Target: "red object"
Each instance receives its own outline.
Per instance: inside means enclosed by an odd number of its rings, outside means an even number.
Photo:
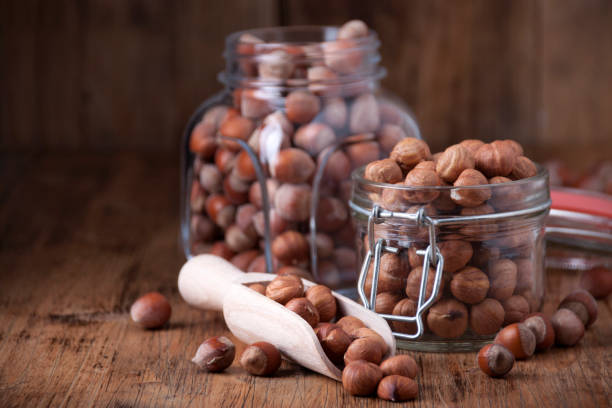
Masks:
[[[577,190],[567,189],[551,189],[552,209],[570,211],[612,218],[612,197],[604,194],[595,193]]]

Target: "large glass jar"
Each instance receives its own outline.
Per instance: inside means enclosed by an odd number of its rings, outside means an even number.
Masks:
[[[193,115],[185,131],[183,162],[182,242],[186,256],[209,252],[225,257],[243,270],[302,274],[336,289],[354,285],[358,269],[354,241],[355,234],[347,206],[351,190],[350,174],[353,169],[387,155],[396,142],[405,137],[421,137],[415,121],[402,104],[379,89],[379,81],[386,73],[379,64],[377,33],[369,30],[353,38],[338,39],[338,27],[278,27],[237,32],[228,37],[225,50],[226,68],[219,78],[226,88],[204,102]]]
[[[476,350],[492,339],[502,326],[520,321],[529,314],[539,310],[544,296],[545,222],[550,206],[547,172],[540,167],[536,176],[506,183],[464,187],[447,186],[420,188],[372,182],[363,178],[363,168],[354,172],[355,183],[350,205],[358,234],[357,246],[362,266],[358,287],[360,297],[365,306],[382,314],[390,323],[398,340],[398,347],[427,351],[459,351]]]

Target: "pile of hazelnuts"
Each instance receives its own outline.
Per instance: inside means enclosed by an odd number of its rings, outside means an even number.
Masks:
[[[522,321],[528,314],[539,310],[543,294],[543,286],[538,277],[537,228],[515,227],[516,220],[473,222],[439,229],[438,234],[438,247],[444,258],[443,275],[439,291],[434,303],[427,312],[425,319],[426,332],[440,338],[451,339],[463,336],[470,331],[473,336],[490,336],[498,332],[502,326]],[[520,144],[511,140],[499,140],[487,143],[477,140],[465,140],[433,155],[426,142],[415,138],[406,138],[396,144],[387,158],[372,162],[364,168],[364,179],[392,186],[377,185],[366,186],[370,198],[382,208],[393,211],[413,212],[423,207],[428,216],[480,215],[508,211],[519,202],[521,195],[528,194],[528,183],[510,183],[537,175],[537,166],[524,153]],[[391,245],[402,249],[397,253],[384,252],[381,256],[375,310],[379,313],[403,316],[415,316],[423,268],[423,257],[417,254],[417,250],[425,248],[429,244],[427,228],[409,230],[405,227],[384,223],[375,225],[374,238],[385,238]],[[395,331],[406,333],[416,333],[416,323],[393,321],[392,325]],[[436,273],[431,266],[428,273],[426,297],[431,297]],[[365,281],[365,291],[369,294],[372,289],[373,261]],[[368,234],[363,234],[362,247],[369,248]],[[435,186],[453,186],[453,189],[427,189]],[[419,189],[399,189],[394,186],[415,187]]]
[[[541,313],[535,313],[531,314],[521,322],[512,324],[502,329],[497,335],[493,343],[482,348],[479,352],[477,358],[478,365],[483,372],[492,377],[501,377],[507,374],[513,367],[515,360],[527,359],[535,353],[548,350],[554,344],[567,347],[576,345],[583,337],[586,329],[594,323],[598,313],[596,300],[589,292],[581,288],[571,293],[562,300],[557,310],[550,319]]]
[[[334,288],[342,282],[354,282],[357,270],[354,243],[355,229],[350,221],[347,204],[351,190],[350,174],[352,170],[388,154],[397,141],[411,134],[406,114],[388,102],[380,100],[374,95],[374,79],[354,82],[351,78],[368,67],[366,52],[372,33],[363,22],[356,20],[345,24],[337,30],[337,39],[308,43],[268,43],[248,32],[238,39],[235,52],[242,57],[237,59],[246,64],[242,72],[245,77],[243,86],[233,91],[234,102],[209,108],[191,131],[189,146],[193,159],[190,195],[190,246],[192,255],[207,252],[226,258],[243,271],[264,272],[266,267],[263,253],[264,211],[269,213],[274,272],[286,265],[309,270],[310,257],[309,222],[315,172],[324,165],[316,216],[317,232],[315,243],[320,281]],[[265,173],[269,208],[264,208],[261,188],[251,157],[237,142],[226,138],[240,139],[248,143]],[[350,137],[354,142],[333,152],[331,146]],[[271,83],[269,87],[249,83]],[[342,81],[353,81],[350,87]]]

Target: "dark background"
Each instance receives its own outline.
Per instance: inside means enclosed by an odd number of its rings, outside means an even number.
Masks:
[[[589,162],[612,156],[612,2],[603,0],[427,1],[276,0],[154,1],[138,0],[120,1],[94,0],[72,1],[0,0],[0,151],[155,151],[178,155],[180,134],[193,109],[202,101],[221,88],[215,76],[224,66],[222,54],[226,34],[251,27],[297,24],[339,24],[351,18],[363,19],[380,34],[383,64],[390,71],[382,86],[393,90],[413,108],[425,136],[435,150],[463,138],[515,138],[540,160],[557,156],[584,162],[579,152],[588,152]]]

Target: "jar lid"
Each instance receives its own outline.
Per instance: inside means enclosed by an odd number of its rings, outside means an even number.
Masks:
[[[547,266],[555,268],[572,269],[584,269],[612,262],[612,196],[605,194],[584,190],[558,187],[553,187],[551,191],[552,206],[546,227],[547,241],[557,244],[547,250]]]

